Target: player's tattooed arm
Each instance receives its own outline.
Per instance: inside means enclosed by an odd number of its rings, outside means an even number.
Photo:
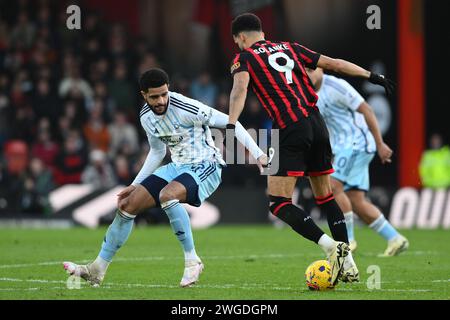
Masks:
[[[371,72],[353,63],[340,59],[335,59],[328,57],[324,55],[321,55],[318,61],[317,66],[326,70],[332,71],[343,75],[355,77],[360,77],[364,78],[368,80],[372,83],[383,86],[388,96],[392,95],[394,91],[395,87],[395,83],[391,80],[382,75]]]
[[[340,59],[336,59],[328,57],[324,55],[321,55],[318,61],[317,66],[326,70],[332,71],[340,74],[349,76],[358,77],[369,79],[370,75],[370,71],[366,70],[363,68],[353,63]]]
[[[235,125],[239,117],[243,110],[247,94],[247,88],[250,80],[249,73],[242,71],[244,72],[239,72],[234,75],[233,87],[230,94],[229,122],[229,124]]]

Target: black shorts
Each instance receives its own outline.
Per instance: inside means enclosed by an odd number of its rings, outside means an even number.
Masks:
[[[309,118],[303,118],[296,122],[279,131],[279,171],[273,176],[318,176],[333,173],[332,160],[332,151],[330,143],[328,130],[324,121],[319,111],[315,109],[309,113]]]

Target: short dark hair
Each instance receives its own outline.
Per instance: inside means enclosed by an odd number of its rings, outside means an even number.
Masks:
[[[139,81],[140,89],[145,92],[150,88],[157,88],[162,86],[165,84],[169,84],[169,77],[167,73],[163,70],[158,68],[152,68],[142,74]]]
[[[261,21],[258,16],[255,15],[251,13],[243,13],[245,14],[238,15],[232,22],[232,35],[236,37],[239,33],[247,31],[262,31],[262,25]]]

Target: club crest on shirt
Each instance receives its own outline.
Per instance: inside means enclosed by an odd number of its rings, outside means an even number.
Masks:
[[[232,73],[237,69],[240,67],[240,62],[238,62],[234,63],[231,67],[230,72]]]
[[[183,141],[184,137],[182,136],[163,136],[159,137],[161,141],[168,145],[169,147],[173,147],[177,145]]]

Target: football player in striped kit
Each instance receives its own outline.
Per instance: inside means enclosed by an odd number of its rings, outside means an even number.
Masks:
[[[316,70],[306,69],[314,85],[319,97],[317,105],[324,119],[330,133],[330,140],[334,157],[333,167],[336,171],[330,175],[335,198],[344,214],[351,251],[356,250],[357,244],[354,233],[353,210],[372,229],[385,239],[388,243],[386,250],[381,256],[387,257],[394,256],[408,249],[409,241],[397,231],[387,220],[377,207],[367,200],[365,196],[370,187],[369,176],[369,166],[376,152],[383,164],[390,163],[393,152],[383,140],[375,115],[371,107],[357,91],[345,80],[323,73],[323,69],[317,68]]]
[[[183,248],[185,260],[185,267],[180,286],[187,287],[197,282],[204,265],[196,252],[188,213],[181,203],[187,203],[197,207],[216,190],[221,182],[221,171],[225,164],[219,149],[215,147],[210,127],[225,128],[229,121],[229,116],[199,102],[169,90],[169,78],[165,71],[155,68],[144,73],[140,80],[141,93],[146,103],[140,111],[141,123],[146,132],[150,146],[150,151],[142,168],[132,183],[118,194],[118,208],[116,216],[107,232],[98,256],[93,262],[86,265],[78,265],[72,262],[64,262],[64,267],[69,274],[79,276],[95,286],[100,286],[108,267],[118,249],[125,243],[131,232],[135,216],[145,208],[160,207],[167,213],[172,228]],[[268,162],[266,155],[241,125],[236,125],[236,138],[248,149],[260,168]],[[172,162],[160,167],[166,153],[166,146],[170,149]]]
[[[230,121],[228,128],[232,130],[244,108],[248,87],[252,88],[266,112],[272,120],[273,128],[279,130],[279,170],[268,177],[269,210],[272,214],[289,225],[296,232],[303,237],[317,244],[325,253],[331,266],[331,282],[333,286],[340,280],[350,282],[359,282],[359,272],[349,249],[345,218],[333,195],[330,179],[330,174],[334,172],[332,165],[332,152],[326,125],[316,105],[318,97],[306,72],[305,68],[315,69],[319,67],[345,75],[364,78],[375,84],[381,85],[390,93],[393,89],[393,83],[382,75],[375,74],[350,62],[340,59],[334,59],[309,49],[301,44],[287,41],[271,41],[265,38],[261,21],[255,14],[245,13],[236,17],[231,23],[231,32],[234,41],[241,51],[237,53],[231,64],[230,72],[233,78],[233,87],[230,94]],[[313,220],[306,211],[292,203],[292,196],[297,180],[301,177],[308,177],[317,204],[321,211],[325,213],[332,237],[328,236]]]

